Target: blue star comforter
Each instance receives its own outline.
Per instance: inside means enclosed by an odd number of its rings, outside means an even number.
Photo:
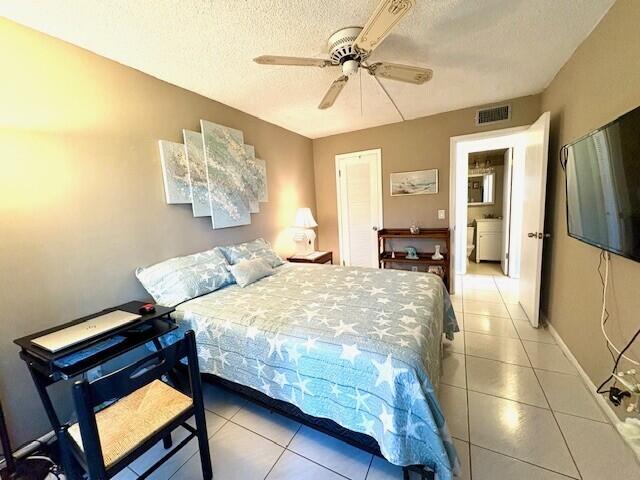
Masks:
[[[233,285],[178,305],[175,315],[183,327],[196,331],[200,370],[258,390],[272,397],[292,403],[309,415],[331,419],[346,428],[369,435],[376,439],[385,458],[396,465],[422,464],[436,471],[440,480],[449,480],[458,467],[458,459],[436,396],[441,366],[442,335],[452,338],[458,327],[448,294],[440,278],[431,274],[393,270],[301,264],[285,264],[272,275],[244,288]]]

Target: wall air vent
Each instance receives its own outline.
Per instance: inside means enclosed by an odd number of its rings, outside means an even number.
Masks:
[[[476,126],[486,125],[509,120],[511,119],[511,105],[502,105],[499,106],[482,109],[476,111],[475,120]]]

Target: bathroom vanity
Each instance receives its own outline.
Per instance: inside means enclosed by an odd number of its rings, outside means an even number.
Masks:
[[[475,219],[476,227],[476,248],[475,259],[477,263],[483,260],[494,261],[500,261],[502,257],[503,227],[503,220],[493,218],[489,219]]]

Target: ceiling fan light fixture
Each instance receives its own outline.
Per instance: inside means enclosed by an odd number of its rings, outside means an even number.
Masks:
[[[342,63],[342,70],[343,74],[347,76],[351,76],[357,73],[359,66],[359,62],[355,60],[347,60]]]

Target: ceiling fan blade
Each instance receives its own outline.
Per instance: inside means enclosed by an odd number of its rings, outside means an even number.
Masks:
[[[255,58],[254,61],[259,64],[266,65],[275,65],[298,66],[307,66],[324,67],[333,65],[331,61],[326,59],[280,56],[263,55]]]
[[[320,103],[318,107],[320,109],[326,109],[332,106],[342,90],[348,81],[348,78],[345,74],[333,82]]]
[[[430,69],[412,66],[391,63],[383,62],[377,62],[366,67],[371,75],[381,78],[395,80],[418,85],[423,84],[432,79],[433,75],[433,71]]]
[[[385,39],[393,28],[405,15],[413,6],[415,0],[381,0],[373,14],[369,19],[355,41],[353,46],[362,52],[369,54]]]

